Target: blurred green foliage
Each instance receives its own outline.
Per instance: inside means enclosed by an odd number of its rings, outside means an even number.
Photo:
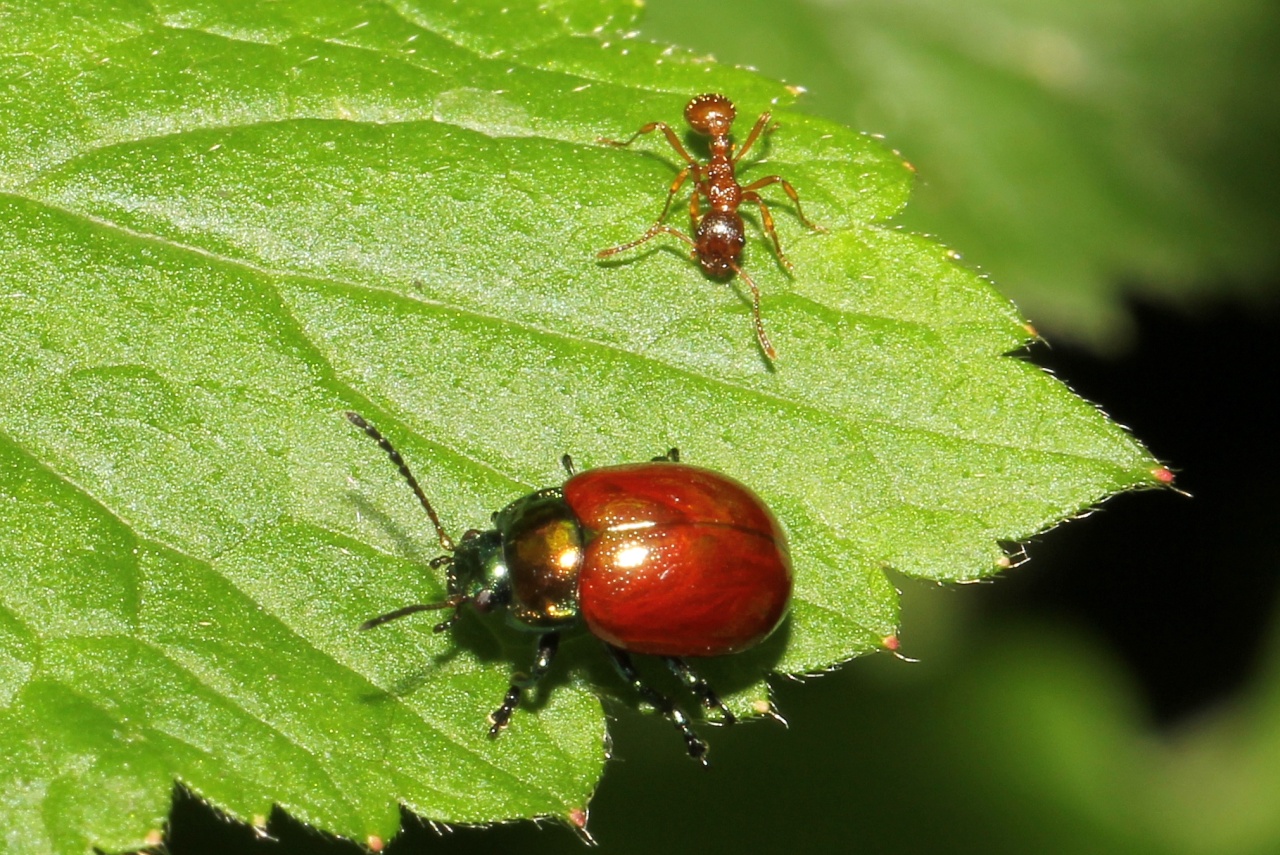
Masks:
[[[1250,299],[1265,297],[1280,272],[1280,29],[1280,6],[1270,0],[1069,0],[985,0],[955,4],[945,0],[650,0],[641,33],[753,67],[809,89],[800,106],[884,138],[919,169],[921,180],[903,221],[913,229],[935,234],[992,277],[1049,337],[1069,336],[1103,349],[1123,348],[1131,340],[1125,294],[1191,305],[1228,294]]]

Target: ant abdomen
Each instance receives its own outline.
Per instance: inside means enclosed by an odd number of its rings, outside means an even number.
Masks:
[[[704,272],[715,278],[726,278],[734,273],[736,263],[745,247],[745,231],[743,219],[736,212],[712,210],[700,220],[696,233],[695,255]]]

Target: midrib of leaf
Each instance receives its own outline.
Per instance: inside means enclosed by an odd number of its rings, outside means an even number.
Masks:
[[[467,316],[550,338],[558,338],[584,346],[598,348],[616,355],[623,353],[616,344],[581,335],[563,334],[551,327],[515,322],[511,318],[480,311],[477,305],[443,301],[412,294],[401,294],[393,288],[328,277],[320,278],[308,273],[306,277],[317,282],[395,294],[436,310]],[[841,401],[844,413],[822,403],[830,401],[830,396],[823,395],[807,402],[806,406],[825,417],[841,420],[850,410],[857,415],[855,423],[873,423],[1001,448],[1026,450],[1037,446],[1011,440],[997,442],[985,441],[974,428],[967,432],[943,430],[923,423],[913,424],[913,418],[899,413],[880,413],[859,408],[854,401]],[[244,258],[211,251],[152,232],[141,232],[73,209],[57,208],[52,209],[104,228],[118,230],[132,238],[150,239],[173,249],[233,267],[241,267],[256,274],[278,279],[297,274],[293,270],[271,268]],[[707,372],[682,372],[678,365],[671,365],[678,375],[722,385],[727,389],[755,394],[777,406],[795,404],[758,386],[752,387],[732,379]],[[846,310],[842,313],[848,320],[889,320],[917,327],[921,333],[932,334],[933,330],[918,319],[871,315]],[[312,359],[331,377],[338,376],[321,352],[312,348],[309,352]],[[1058,450],[1052,447],[1038,447],[1042,451],[1103,462],[1108,458]],[[287,299],[277,293],[280,307],[288,312]],[[348,386],[344,392],[356,396],[357,389]],[[299,324],[297,340],[306,341]],[[520,480],[511,473],[505,473],[513,482]],[[991,347],[983,347],[984,352],[993,351]]]
[[[280,278],[293,274],[290,270],[268,268],[243,258],[206,250],[190,244],[183,244],[157,233],[140,233],[112,222],[71,210],[54,208],[69,215],[83,218],[86,222],[109,229],[117,229],[133,238],[152,239],[168,247],[234,267],[242,267],[259,275]],[[942,431],[922,424],[914,425],[897,412],[892,416],[856,410],[857,418],[854,424],[871,423],[899,429],[909,429],[954,440],[964,440],[997,448],[1026,450],[1028,446],[1010,441],[999,443],[985,441],[973,431],[966,433]],[[429,299],[416,295],[402,295],[409,299],[437,310],[468,316],[553,338],[560,336],[554,329],[514,323],[508,319],[481,312],[474,306]],[[703,372],[681,373],[677,365],[672,367],[689,379],[701,379],[713,384],[720,383],[727,389],[759,395],[774,406],[790,405],[793,410],[798,409],[790,401],[770,393]],[[580,336],[564,335],[566,341],[605,349],[617,356],[622,354],[615,345]],[[393,293],[394,289],[326,277],[315,281]],[[311,347],[308,361],[320,366],[329,377],[336,377],[337,373],[321,353]],[[841,419],[841,413],[830,407],[817,407],[818,401],[810,401],[809,406],[826,418]],[[900,319],[845,312],[851,319],[896,320]],[[909,318],[906,323],[918,326],[923,333],[932,331],[921,321]],[[1104,461],[1102,457],[1093,458],[1065,450],[1063,456]],[[277,293],[279,305],[287,312],[287,300]],[[296,340],[307,342],[299,324]],[[345,394],[355,396],[358,390],[349,386],[344,389]],[[520,480],[511,473],[502,473],[515,483]],[[1039,450],[1054,453],[1057,449],[1043,448]],[[597,354],[583,358],[599,358],[602,354]],[[473,457],[472,462],[478,463],[480,459]]]

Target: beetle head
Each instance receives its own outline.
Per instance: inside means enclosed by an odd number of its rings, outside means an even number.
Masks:
[[[503,547],[503,536],[497,529],[485,531],[470,530],[464,534],[449,563],[447,578],[449,594],[448,602],[458,608],[469,602],[478,612],[485,613],[504,606],[511,600],[511,585]]]

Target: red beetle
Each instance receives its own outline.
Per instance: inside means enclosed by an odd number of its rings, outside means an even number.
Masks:
[[[542,632],[531,672],[513,680],[500,707],[491,716],[490,736],[496,736],[509,722],[523,691],[547,672],[558,648],[559,632],[580,620],[604,643],[623,678],[679,728],[691,756],[705,764],[706,744],[693,733],[687,717],[672,701],[642,682],[629,653],[659,655],[690,690],[726,724],[735,718],[707,683],[692,671],[684,657],[715,656],[745,650],[766,638],[784,618],[792,587],[791,566],[785,535],[771,512],[751,490],[723,474],[680,463],[676,449],[652,462],[605,467],[575,474],[568,454],[562,459],[570,477],[562,487],[541,489],[517,500],[494,515],[491,531],[468,530],[457,544],[447,535],[428,499],[395,447],[360,415],[348,411],[347,418],[377,442],[395,463],[435,525],[441,546],[449,553],[431,562],[433,567],[447,567],[447,597],[438,603],[409,605],[363,623],[365,630],[421,610],[452,609],[454,613],[433,628],[439,633],[452,625],[466,604],[483,613],[502,607],[515,627]]]

